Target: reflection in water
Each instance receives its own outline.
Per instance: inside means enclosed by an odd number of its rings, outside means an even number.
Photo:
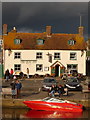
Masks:
[[[77,113],[63,112],[58,112],[54,111],[56,112],[52,111],[41,111],[31,110],[29,111],[24,115],[30,118],[80,118],[82,115],[83,114],[79,112]]]
[[[87,110],[81,113],[75,113],[65,112],[61,112],[47,111],[39,111],[24,109],[4,109],[3,108],[2,113],[3,120],[6,120],[8,118],[12,120],[14,119],[15,120],[19,120],[23,118],[28,118],[26,119],[31,118],[88,118],[88,111],[90,114],[90,110],[87,111]]]

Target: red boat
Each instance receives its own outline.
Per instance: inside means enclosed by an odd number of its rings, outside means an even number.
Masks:
[[[29,111],[25,114],[24,115],[25,117],[30,118],[81,118],[82,114],[82,112],[68,112],[54,111],[39,111],[35,110],[31,110]]]
[[[38,100],[24,101],[23,103],[27,105],[27,106],[33,110],[38,110],[53,111],[58,111],[73,112],[82,112],[83,110],[83,106],[80,104],[79,104],[65,100],[61,99],[51,98],[48,97],[40,100]]]

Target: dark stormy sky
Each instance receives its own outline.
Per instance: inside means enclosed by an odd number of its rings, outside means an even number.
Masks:
[[[47,25],[51,25],[52,27],[52,32],[59,33],[77,33],[78,26],[80,25],[80,13],[82,17],[82,26],[84,26],[85,32],[85,36],[87,36],[88,32],[88,2],[3,2],[2,5],[2,24],[8,24],[8,31],[10,31],[14,26],[16,27],[18,32],[44,32],[45,30],[45,26]]]

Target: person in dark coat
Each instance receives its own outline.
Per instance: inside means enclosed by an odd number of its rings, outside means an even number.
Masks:
[[[64,94],[65,93],[64,88],[62,85],[57,86],[59,87],[59,90],[60,94]]]
[[[61,92],[61,88],[60,90],[59,86],[55,85],[55,93],[56,91],[59,95],[60,98]]]
[[[10,74],[8,68],[5,73],[6,81],[10,80],[9,79]]]
[[[55,90],[55,86],[53,84],[52,86],[49,94],[53,97],[54,97]]]
[[[15,98],[16,96],[16,85],[15,81],[12,81],[10,85],[11,85],[12,94],[12,98]]]
[[[22,84],[23,83],[19,82],[19,80],[16,80],[16,83],[17,95],[16,94],[17,98],[19,98],[22,86]]]

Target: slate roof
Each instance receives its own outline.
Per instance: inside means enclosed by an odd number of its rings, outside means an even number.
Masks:
[[[51,36],[47,37],[47,35],[44,31],[44,33],[20,33],[16,32],[16,33],[9,32],[7,35],[3,35],[4,41],[4,49],[23,50],[85,50],[86,48],[86,42],[84,41],[84,37],[82,37],[78,34],[68,34],[56,33],[52,33]],[[37,39],[44,39],[45,41],[43,45],[37,45]],[[16,38],[20,39],[22,40],[21,44],[18,44],[20,45],[14,43],[14,39]],[[68,43],[68,40],[72,40],[71,39],[75,40],[77,42],[73,45],[69,45]]]

